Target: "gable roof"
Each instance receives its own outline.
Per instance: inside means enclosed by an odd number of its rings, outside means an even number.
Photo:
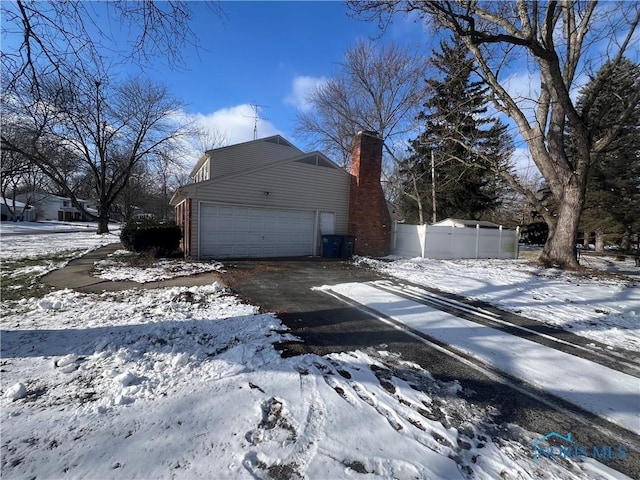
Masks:
[[[22,208],[30,209],[33,207],[31,206],[27,206],[26,204],[16,200],[8,199],[4,197],[0,196],[0,204],[2,204],[13,207],[14,208]]]
[[[349,177],[350,174],[320,152],[315,151],[307,153],[302,152],[298,155],[273,162],[268,162],[257,168],[251,166],[242,170],[231,173],[227,175],[217,176],[205,181],[191,183],[178,188],[170,201],[170,205],[176,205],[192,191],[234,178],[249,174],[255,173],[290,163],[299,163],[311,165],[322,168],[330,168],[339,171],[341,175]]]
[[[272,136],[222,147],[205,151],[191,171],[190,176],[192,177],[200,170],[207,160],[212,160],[215,162],[212,168],[221,170],[222,175],[227,174],[238,167],[244,168],[241,163],[238,165],[238,158],[243,158],[248,159],[253,157],[257,161],[261,162],[268,161],[276,161],[303,153],[300,149],[296,147],[290,142],[280,135]],[[210,177],[218,176],[213,170]]]

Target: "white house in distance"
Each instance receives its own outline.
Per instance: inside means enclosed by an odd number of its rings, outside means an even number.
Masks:
[[[8,199],[4,197],[0,197],[0,217],[2,221],[20,221],[31,222],[36,220],[36,212],[34,208],[21,202]]]
[[[31,193],[17,196],[21,201],[27,203],[35,208],[38,220],[76,221],[90,221],[91,219],[75,207],[70,198],[44,193]],[[91,213],[97,214],[97,210],[91,206],[91,202],[87,200],[79,200],[80,204]]]

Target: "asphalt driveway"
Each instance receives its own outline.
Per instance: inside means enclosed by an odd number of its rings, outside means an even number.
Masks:
[[[490,407],[498,413],[489,421],[496,429],[514,423],[534,432],[560,431],[572,433],[583,440],[595,444],[623,440],[629,447],[631,457],[624,462],[617,461],[609,464],[635,479],[640,473],[640,453],[637,448],[637,436],[630,440],[628,433],[599,418],[560,401],[560,412],[543,399],[514,388],[491,375],[447,354],[444,349],[428,345],[416,337],[380,320],[373,314],[348,304],[313,287],[352,282],[366,282],[386,278],[373,270],[355,265],[352,261],[317,258],[290,259],[224,260],[225,272],[199,275],[145,285],[141,288],[152,288],[181,285],[185,286],[209,284],[217,280],[223,282],[248,303],[259,305],[262,311],[275,313],[299,341],[291,341],[275,346],[286,356],[313,353],[321,355],[337,352],[372,349],[396,352],[405,360],[416,363],[440,380],[460,382],[462,395],[480,407]],[[43,282],[59,288],[73,288],[87,293],[136,287],[141,285],[130,282],[108,282],[90,276],[95,259],[104,258],[116,245],[99,249],[42,278]],[[508,430],[495,430],[494,436],[509,435]]]
[[[498,413],[489,422],[496,427],[495,436],[510,435],[506,425],[516,424],[533,432],[569,431],[585,441],[594,443],[623,440],[634,458],[624,461],[612,461],[609,465],[634,478],[640,473],[640,461],[636,436],[591,414],[558,399],[551,399],[557,407],[552,407],[546,398],[526,393],[452,357],[440,349],[427,345],[419,339],[384,322],[372,314],[348,304],[321,291],[313,291],[314,287],[351,282],[364,282],[386,278],[373,270],[357,266],[349,261],[337,261],[325,259],[271,259],[256,260],[224,261],[226,272],[222,277],[223,282],[249,303],[260,305],[263,312],[274,312],[300,341],[283,343],[277,346],[285,356],[312,353],[323,355],[335,352],[374,349],[399,353],[404,360],[416,363],[440,380],[459,382],[462,387],[461,394],[476,405],[493,408]],[[566,333],[575,339],[575,335]]]
[[[364,282],[383,278],[373,270],[356,266],[350,261],[314,258],[310,259],[281,259],[224,261],[226,271],[222,280],[237,294],[249,303],[260,306],[263,312],[273,312],[303,341],[282,345],[285,355],[308,353],[325,354],[373,346],[406,336],[395,329],[376,321],[370,316],[324,293],[311,290],[322,285],[349,282]]]

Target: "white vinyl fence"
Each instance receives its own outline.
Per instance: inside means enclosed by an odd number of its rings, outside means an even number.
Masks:
[[[400,256],[440,259],[490,258],[505,259],[516,259],[518,255],[518,247],[519,231],[505,228],[482,228],[478,225],[474,228],[466,228],[443,226],[399,224],[395,223],[392,235],[392,254]]]

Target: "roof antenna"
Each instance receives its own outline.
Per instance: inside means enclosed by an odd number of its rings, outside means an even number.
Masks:
[[[265,120],[269,120],[269,118],[264,118],[266,117],[261,118],[259,115],[259,108],[265,108],[269,107],[265,105],[260,105],[255,103],[251,103],[250,105],[254,111],[254,115],[250,116],[245,116],[245,117],[254,119],[253,141],[257,139],[257,134],[258,120],[260,119]]]

